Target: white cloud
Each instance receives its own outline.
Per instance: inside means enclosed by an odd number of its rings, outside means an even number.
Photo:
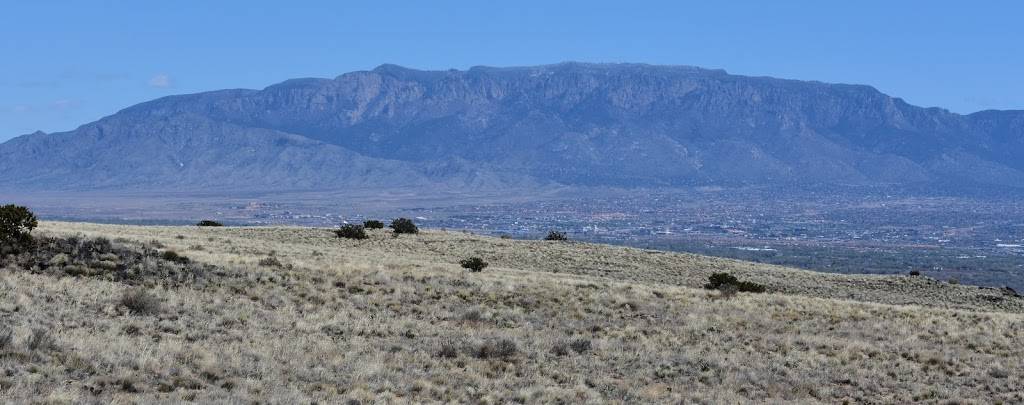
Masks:
[[[160,73],[152,77],[148,82],[151,87],[158,88],[169,88],[173,86],[172,78],[168,75],[164,73]]]

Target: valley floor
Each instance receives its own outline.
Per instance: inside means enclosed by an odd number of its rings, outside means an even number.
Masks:
[[[921,277],[824,274],[707,257],[573,242],[518,241],[436,231],[393,238],[388,231],[371,231],[370,240],[339,240],[328,229],[151,227],[45,222],[36,235],[107,238],[125,249],[155,252],[174,251],[196,263],[173,264],[174,256],[132,256],[142,270],[116,277],[102,268],[122,268],[130,255],[114,248],[71,272],[66,261],[87,254],[79,251],[51,267],[7,264],[0,272],[0,391],[4,398],[28,402],[209,402],[334,403],[352,399],[360,402],[599,403],[734,403],[768,399],[804,403],[896,403],[915,402],[1018,403],[1024,401],[1024,314],[1024,300],[999,290],[949,284]],[[725,272],[768,286],[769,293],[723,296],[700,288],[712,272]],[[474,255],[492,264],[479,274],[465,271],[457,262]],[[11,331],[9,342],[3,345],[3,327]]]

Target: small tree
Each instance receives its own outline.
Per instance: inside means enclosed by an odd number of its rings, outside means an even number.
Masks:
[[[199,222],[198,221],[197,226],[202,227],[221,227],[224,225],[223,224],[217,221],[211,220],[203,220]]]
[[[713,273],[709,278],[709,282],[705,286],[706,289],[718,289],[725,285],[734,285],[738,283],[738,279],[734,276],[730,274],[726,273]]]
[[[340,238],[357,239],[367,239],[368,237],[366,233],[363,225],[349,224],[344,224],[339,229],[335,231],[336,236]]]
[[[468,269],[472,272],[480,272],[489,265],[479,257],[472,257],[460,261],[460,265],[464,268]]]
[[[36,216],[26,207],[9,204],[0,206],[0,247],[7,246],[16,249],[23,248],[32,243],[31,231],[39,225]]]
[[[418,233],[418,228],[411,219],[403,218],[398,218],[393,221],[390,226],[393,230],[395,234],[414,234]]]
[[[735,291],[757,293],[762,293],[766,291],[766,287],[757,283],[746,281],[740,281],[733,275],[726,273],[714,273],[709,277],[709,281],[704,287],[707,289],[713,289],[720,290],[724,292]]]
[[[384,224],[382,221],[376,220],[368,220],[364,222],[363,226],[367,229],[382,229],[384,228]]]
[[[568,238],[564,232],[556,231],[550,231],[549,233],[544,239],[548,241],[563,241],[568,240]]]

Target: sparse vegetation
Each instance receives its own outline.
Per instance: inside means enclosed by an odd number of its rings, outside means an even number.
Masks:
[[[38,226],[38,222],[36,216],[26,207],[9,204],[0,206],[0,254],[10,253],[24,249],[31,245],[33,240],[30,232]]]
[[[472,272],[480,272],[489,265],[488,263],[478,257],[473,257],[461,260],[460,263],[461,267],[468,269]]]
[[[543,240],[550,241],[564,241],[569,240],[567,236],[564,232],[556,231],[550,231]]]
[[[848,403],[1020,403],[1024,398],[1016,384],[1024,374],[1014,361],[1024,355],[1024,301],[1002,290],[953,285],[913,277],[827,275],[705,257],[581,243],[563,244],[508,240],[425,230],[416,238],[378,238],[338,250],[336,238],[320,229],[244,227],[219,230],[215,241],[197,227],[141,227],[43,222],[35,232],[38,249],[0,259],[0,300],[0,322],[13,332],[5,349],[0,325],[0,394],[9,402],[90,403],[242,402],[323,403],[746,403],[751,402]],[[714,301],[701,288],[715,271],[771,285],[774,294],[738,294],[731,299]],[[206,248],[187,264],[165,261],[149,240],[179,251],[201,239]],[[160,310],[145,316],[120,303],[120,296],[142,290],[157,298]],[[449,264],[474,256],[486,257],[492,266],[470,278]],[[28,350],[32,329],[45,329],[53,339],[49,349]],[[252,262],[269,254],[294,266],[261,267]],[[63,268],[82,265],[87,274],[70,278]],[[113,271],[97,266],[102,260],[118,264]],[[96,237],[106,235],[122,238],[114,242]]]
[[[365,220],[363,226],[367,229],[383,229],[385,225],[382,221],[376,220],[367,220],[366,222]]]
[[[198,221],[197,226],[202,227],[222,227],[223,225],[222,223],[217,221],[211,220],[203,220],[199,222]]]
[[[418,228],[412,220],[405,218],[399,218],[392,221],[390,226],[393,230],[395,234],[415,234],[419,232]]]
[[[354,239],[359,240],[366,239],[369,237],[366,233],[363,225],[349,224],[343,224],[340,228],[334,231],[338,238]]]

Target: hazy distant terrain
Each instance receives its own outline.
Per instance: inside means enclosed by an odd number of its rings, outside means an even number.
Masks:
[[[865,86],[730,75],[723,71],[681,66],[565,63],[554,65],[507,68],[476,67],[465,71],[421,71],[389,65],[327,79],[293,79],[259,90],[227,90],[167,97],[133,106],[67,133],[25,135],[0,145],[0,188],[19,190],[177,190],[233,192],[407,187],[430,192],[507,189],[530,190],[554,184],[573,186],[665,186],[773,184],[797,189],[816,184],[853,185],[903,184],[918,187],[1024,187],[1024,111],[987,111],[963,116],[936,108],[919,108]]]
[[[1024,299],[1002,290],[955,285],[925,277],[832,275],[691,255],[573,242],[519,241],[439,231],[393,237],[388,230],[373,230],[367,240],[339,240],[327,229],[288,227],[201,228],[121,226],[46,221],[35,237],[78,237],[45,241],[37,253],[4,259],[0,279],[0,331],[9,328],[11,338],[0,346],[0,392],[11,401],[179,403],[183,401],[222,402],[340,403],[347,401],[498,403],[737,403],[757,401],[811,403],[944,402],[1021,403]],[[700,289],[712,272],[726,272],[768,286],[767,293],[730,295]],[[479,255],[491,265],[477,274],[459,267],[459,259]]]
[[[388,65],[326,79],[293,79],[259,90],[236,89],[167,97],[139,104],[69,132],[25,135],[0,144],[0,200],[30,206],[44,218],[129,223],[181,224],[212,217],[233,224],[333,225],[367,215],[413,215],[429,226],[533,237],[555,227],[594,241],[702,252],[829,271],[904,274],[912,270],[972,284],[1024,288],[1024,161],[1024,111],[986,111],[965,115],[915,106],[866,86],[731,75],[723,71],[682,66],[567,63],[553,65],[505,68],[477,67],[464,71],[423,71]],[[752,246],[773,251],[736,250]]]

